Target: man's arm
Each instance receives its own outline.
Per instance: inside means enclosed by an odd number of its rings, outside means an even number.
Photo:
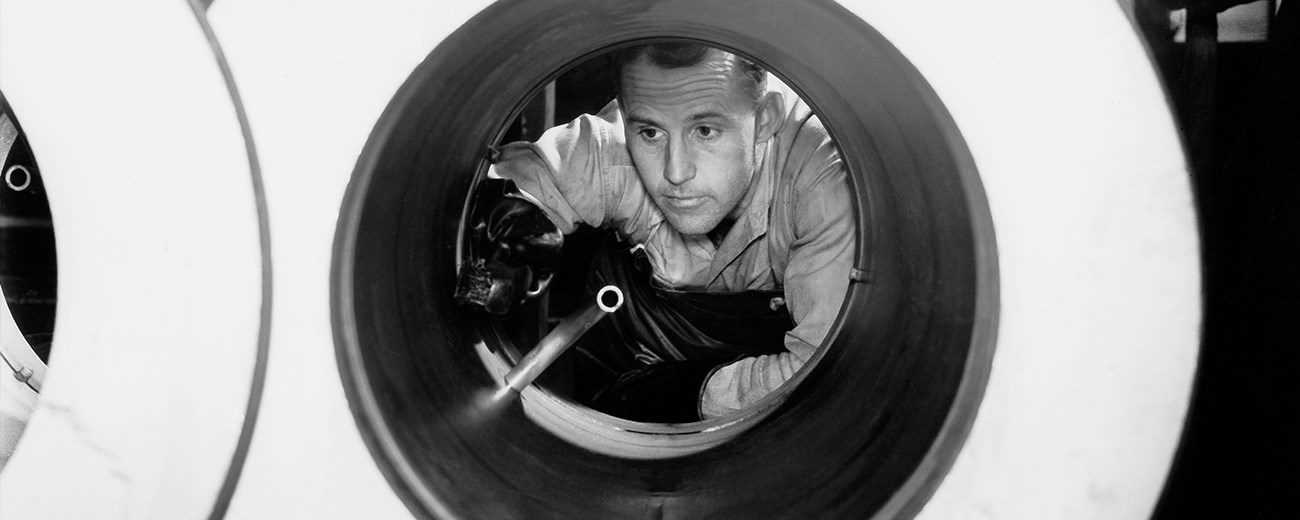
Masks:
[[[795,187],[795,239],[790,245],[790,255],[783,283],[787,307],[796,325],[785,337],[786,353],[747,358],[717,369],[709,378],[701,391],[700,418],[709,419],[752,405],[791,378],[812,356],[825,338],[839,312],[847,292],[855,250],[853,210],[845,172],[839,160],[834,159],[822,165],[817,174],[800,178]]]
[[[513,180],[526,195],[539,204],[565,235],[571,233],[578,224],[616,229],[634,243],[642,243],[646,238],[657,211],[646,196],[624,144],[620,117],[612,102],[597,116],[584,115],[563,126],[550,129],[535,143],[514,143],[502,146],[489,175]]]

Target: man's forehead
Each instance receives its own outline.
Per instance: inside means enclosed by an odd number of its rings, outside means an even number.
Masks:
[[[729,107],[738,109],[743,107],[744,88],[739,76],[738,63],[732,55],[718,51],[710,53],[700,63],[685,67],[665,68],[653,63],[648,57],[641,56],[626,65],[622,75],[621,101],[628,110],[639,108],[652,109],[656,108],[673,109],[693,108],[703,110]]]
[[[711,49],[696,64],[686,66],[670,67],[658,64],[645,53],[643,53],[623,64],[622,78],[625,86],[629,86],[628,80],[644,81],[648,76],[669,76],[687,74],[704,74],[721,78],[739,79],[741,73],[739,60],[735,55],[716,49]]]

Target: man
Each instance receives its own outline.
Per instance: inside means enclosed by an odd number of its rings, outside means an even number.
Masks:
[[[845,171],[832,141],[813,113],[782,85],[769,88],[766,72],[742,57],[698,44],[672,43],[636,47],[620,53],[618,97],[596,116],[584,115],[565,126],[551,129],[536,142],[503,145],[489,176],[514,180],[522,194],[504,193],[477,204],[490,206],[485,239],[511,263],[543,268],[559,242],[551,224],[567,235],[580,224],[616,230],[649,263],[649,277],[633,268],[632,256],[596,259],[596,277],[633,284],[630,307],[611,317],[623,335],[622,346],[636,363],[589,404],[607,412],[639,420],[678,422],[718,417],[753,404],[792,377],[821,345],[844,300],[855,250],[852,204]],[[750,317],[719,325],[734,313],[719,310],[745,308]]]

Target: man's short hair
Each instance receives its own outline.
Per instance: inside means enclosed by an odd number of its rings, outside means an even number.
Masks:
[[[616,87],[621,96],[622,89],[623,71],[625,67],[643,56],[647,58],[651,64],[664,69],[673,69],[691,67],[702,63],[714,50],[735,57],[737,68],[741,73],[741,80],[746,93],[757,108],[767,89],[767,71],[746,57],[703,44],[691,42],[661,42],[657,43],[637,45],[621,49],[617,52],[614,60]]]

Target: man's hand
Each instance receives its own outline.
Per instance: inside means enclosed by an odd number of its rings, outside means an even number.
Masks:
[[[625,373],[592,399],[591,406],[599,411],[634,421],[668,423],[685,423],[703,420],[699,411],[699,400],[704,383],[715,369],[735,360],[731,359],[703,359],[699,360],[669,361],[659,363]]]
[[[471,261],[462,267],[456,293],[457,301],[481,306],[490,313],[502,314],[548,277],[563,245],[563,235],[542,209],[523,197],[512,181],[490,177],[480,184],[470,219]]]

